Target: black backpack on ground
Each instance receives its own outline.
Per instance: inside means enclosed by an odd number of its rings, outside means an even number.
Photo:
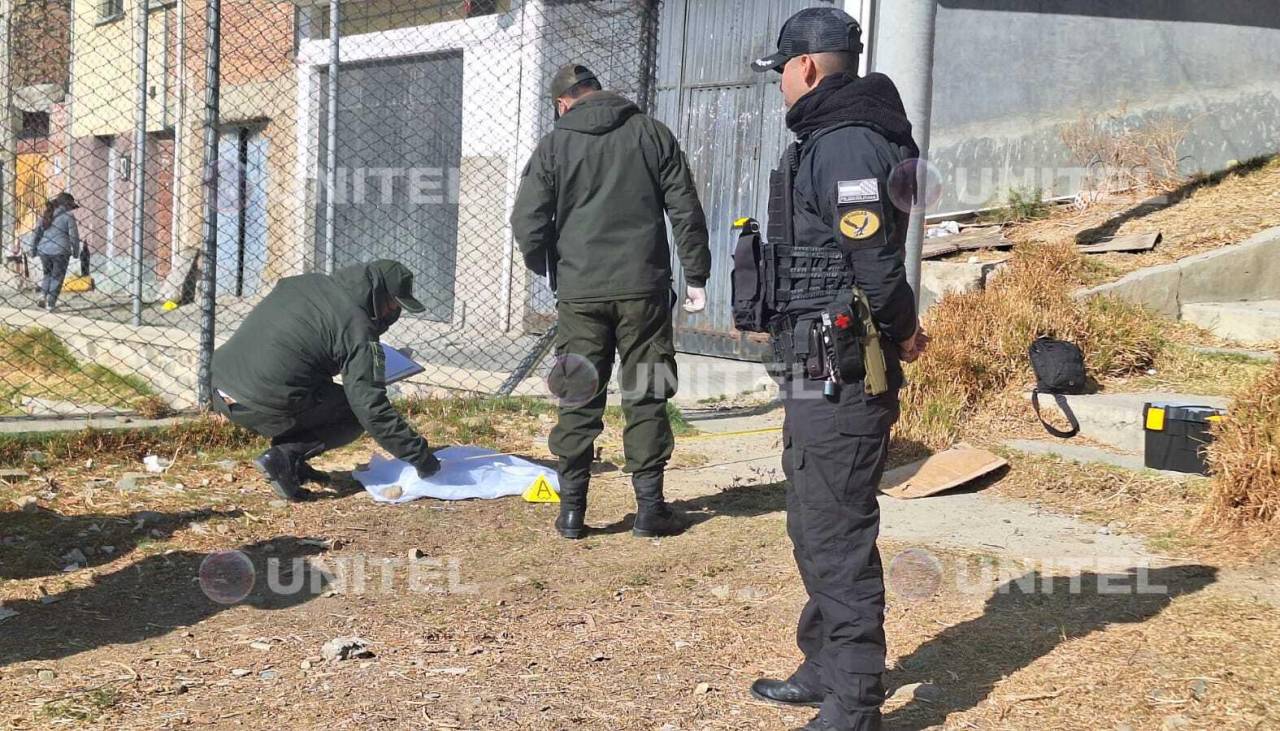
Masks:
[[[1080,424],[1063,395],[1078,395],[1086,392],[1087,383],[1084,356],[1079,347],[1072,343],[1041,336],[1030,346],[1029,355],[1038,383],[1032,394],[1032,404],[1037,416],[1048,432],[1054,436],[1067,439],[1077,436],[1080,432]],[[1049,424],[1041,414],[1039,400],[1040,393],[1053,395],[1058,406],[1071,424],[1071,431],[1062,431]]]

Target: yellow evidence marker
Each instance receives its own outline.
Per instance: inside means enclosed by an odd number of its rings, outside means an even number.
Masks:
[[[522,497],[526,501],[532,503],[559,503],[560,499],[558,494],[552,486],[545,476],[539,476],[533,483],[524,493]]]

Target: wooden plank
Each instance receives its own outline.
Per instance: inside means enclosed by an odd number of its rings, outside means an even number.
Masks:
[[[1002,226],[993,226],[984,228],[976,228],[951,237],[947,237],[944,241],[957,245],[961,251],[972,251],[988,249],[1004,249],[1013,247],[1013,242],[1004,236],[1004,230]]]
[[[1151,251],[1162,241],[1162,232],[1129,235],[1114,238],[1090,245],[1078,247],[1079,252],[1087,254],[1118,253],[1137,253]]]
[[[1007,466],[1006,460],[988,451],[973,448],[963,444],[922,461],[890,471],[884,478],[881,491],[888,496],[900,499],[917,499],[932,496],[964,485]]]
[[[936,242],[926,242],[923,248],[922,255],[922,259],[926,260],[945,256],[959,252],[960,248],[956,245],[947,243],[947,240],[955,237],[947,237]]]

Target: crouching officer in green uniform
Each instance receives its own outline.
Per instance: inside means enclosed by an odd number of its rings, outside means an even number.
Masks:
[[[211,407],[234,422],[270,439],[272,446],[254,461],[281,499],[295,501],[307,498],[303,482],[326,482],[329,476],[309,466],[306,460],[351,443],[368,431],[384,450],[416,467],[423,478],[437,472],[440,466],[425,440],[393,408],[386,392],[384,355],[378,338],[399,318],[402,310],[418,314],[426,309],[413,295],[413,274],[399,262],[380,260],[339,270],[331,276],[317,273],[284,278],[254,309],[225,344],[213,355]],[[341,374],[341,387],[332,379]]]
[[[642,537],[678,533],[685,522],[665,503],[662,478],[675,444],[665,408],[677,385],[672,323],[672,267],[664,211],[670,218],[688,290],[684,308],[693,313],[705,307],[705,283],[710,274],[710,255],[705,218],[685,156],[672,132],[622,96],[603,90],[596,76],[584,66],[572,64],[560,69],[550,84],[557,117],[554,129],[540,141],[523,174],[511,219],[513,233],[529,269],[550,277],[558,296],[557,368],[570,380],[575,370],[587,374],[586,398],[571,400],[562,397],[559,420],[549,439],[550,449],[559,459],[561,511],[555,526],[565,538],[581,538],[586,530],[584,520],[594,441],[602,430],[608,385],[617,352],[621,359],[619,377],[625,417],[625,470],[631,474],[638,507],[632,533]]]
[[[900,97],[891,79],[879,74],[856,77],[861,33],[855,19],[831,7],[799,11],[783,26],[776,53],[753,63],[755,71],[780,71],[788,127],[797,136],[772,177],[767,239],[762,241],[749,222],[735,254],[734,313],[739,329],[769,331],[785,410],[783,467],[787,477],[787,523],[797,565],[809,597],[799,619],[797,639],[805,660],[787,680],[760,679],[752,687],[753,696],[767,701],[822,709],[804,729],[867,731],[880,728],[885,656],[883,571],[876,545],[879,527],[877,494],[887,457],[891,429],[899,415],[898,391],[903,382],[901,362],[917,358],[928,340],[919,330],[914,296],[905,278],[904,247],[909,213],[891,204],[889,183],[894,167],[919,155]]]

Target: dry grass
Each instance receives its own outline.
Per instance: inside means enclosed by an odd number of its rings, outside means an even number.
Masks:
[[[1280,364],[1261,379],[1238,393],[1228,418],[1223,422],[1209,451],[1210,463],[1216,475],[1206,517],[1214,524],[1229,526],[1258,526],[1265,529],[1280,530]]]
[[[1026,350],[1037,337],[1045,335],[1076,342],[1085,351],[1091,376],[1099,379],[1121,377],[1147,370],[1163,345],[1157,321],[1136,307],[1114,299],[1100,298],[1081,303],[1069,294],[1089,276],[1090,264],[1069,245],[1018,246],[1009,267],[996,277],[987,289],[944,298],[933,311],[926,324],[934,343],[925,358],[908,370],[910,384],[904,393],[903,435],[938,448],[956,440],[962,417],[989,397],[1012,386],[1023,386],[1032,379]]]
[[[1059,207],[1047,218],[1011,226],[1005,236],[1018,243],[1092,243],[1107,237],[1161,231],[1165,239],[1154,251],[1143,253],[1119,253],[1091,256],[1093,272],[1086,285],[1114,279],[1138,269],[1165,264],[1221,247],[1239,243],[1267,229],[1280,226],[1280,157],[1250,161],[1215,175],[1199,178],[1173,191],[1161,192],[1153,198],[1146,193],[1123,193],[1098,196],[1082,208]]]
[[[1179,171],[1181,160],[1179,150],[1189,131],[1188,122],[1167,118],[1157,118],[1136,123],[1124,111],[1100,117],[1084,117],[1062,130],[1061,139],[1075,161],[1090,170],[1086,186],[1089,192],[1104,195],[1115,191],[1135,189],[1175,190],[1185,182],[1185,177]]]

